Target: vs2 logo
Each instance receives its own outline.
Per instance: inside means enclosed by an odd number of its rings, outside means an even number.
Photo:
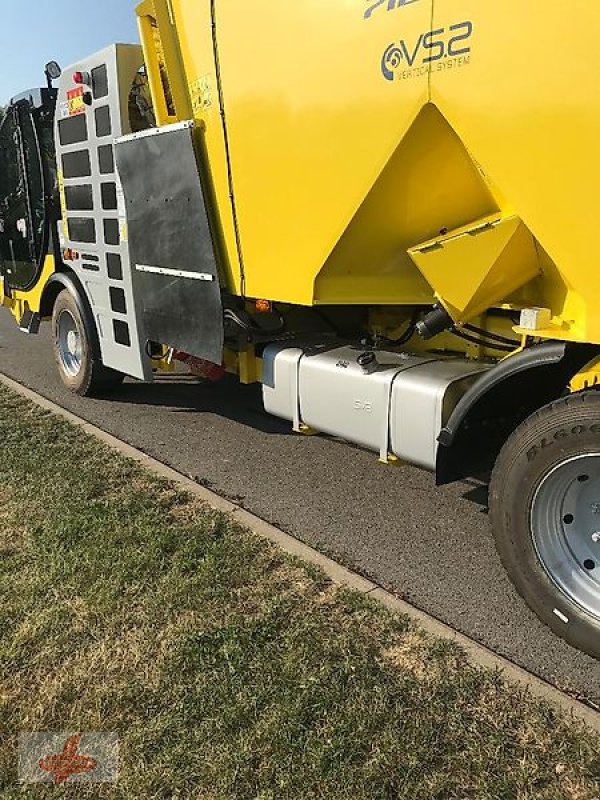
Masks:
[[[383,76],[391,82],[395,79],[397,70],[404,64],[408,69],[418,65],[429,65],[444,59],[457,57],[471,52],[471,46],[465,44],[472,38],[474,27],[471,20],[450,26],[448,29],[443,28],[421,34],[414,46],[408,46],[405,40],[390,45],[384,53],[381,64]]]
[[[407,6],[419,1],[420,0],[374,0],[367,0],[370,4],[364,14],[364,19],[369,19],[375,11],[385,4],[387,5],[387,10],[392,11],[397,8]]]

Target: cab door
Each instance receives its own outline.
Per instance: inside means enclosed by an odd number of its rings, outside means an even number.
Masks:
[[[41,272],[48,248],[50,224],[49,213],[49,200],[44,157],[42,151],[44,140],[43,132],[38,129],[32,108],[26,100],[10,106],[0,125],[0,274],[9,288],[27,291],[34,286]]]

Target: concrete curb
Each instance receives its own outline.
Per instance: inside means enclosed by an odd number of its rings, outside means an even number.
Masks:
[[[585,705],[480,644],[398,598],[373,582],[346,568],[309,546],[280,530],[232,502],[225,499],[182,474],[158,461],[140,450],[118,439],[12,379],[0,373],[0,382],[33,403],[63,418],[97,439],[161,477],[168,479],[188,491],[214,509],[231,515],[241,524],[259,536],[272,542],[288,554],[320,567],[335,584],[347,586],[376,600],[393,612],[408,616],[432,635],[456,642],[465,650],[473,662],[485,668],[500,670],[506,679],[526,686],[533,695],[550,703],[583,722],[600,733],[600,713]]]

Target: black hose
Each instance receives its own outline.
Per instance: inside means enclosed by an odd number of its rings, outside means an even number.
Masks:
[[[231,309],[226,308],[224,311],[224,318],[231,321],[245,331],[249,333],[252,329],[252,327],[247,320],[245,320],[234,311]]]
[[[386,337],[382,337],[383,341],[392,346],[402,346],[408,343],[414,336],[416,332],[416,325],[419,318],[419,312],[415,312],[410,321],[407,329],[403,335],[397,339],[391,339]]]
[[[483,337],[503,344],[518,347],[520,343],[507,337],[487,331],[470,324],[466,324],[462,327],[466,330]]]
[[[266,336],[277,335],[284,332],[286,327],[286,322],[282,314],[277,309],[273,309],[273,313],[279,318],[279,326],[275,329],[270,331],[260,327],[250,315],[244,311],[238,313],[232,309],[226,308],[224,312],[224,318],[232,322],[239,327],[250,337],[254,335]]]
[[[455,329],[450,332],[456,336],[469,342],[477,345],[483,347],[509,353],[513,352],[518,347],[518,343],[515,347],[483,340],[470,335],[459,329]]]

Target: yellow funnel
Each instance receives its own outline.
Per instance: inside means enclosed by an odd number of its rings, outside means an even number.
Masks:
[[[498,303],[537,276],[540,270],[534,239],[526,226],[518,216],[504,218],[492,217],[451,232],[410,249],[409,254],[448,312],[456,322],[467,322]]]

